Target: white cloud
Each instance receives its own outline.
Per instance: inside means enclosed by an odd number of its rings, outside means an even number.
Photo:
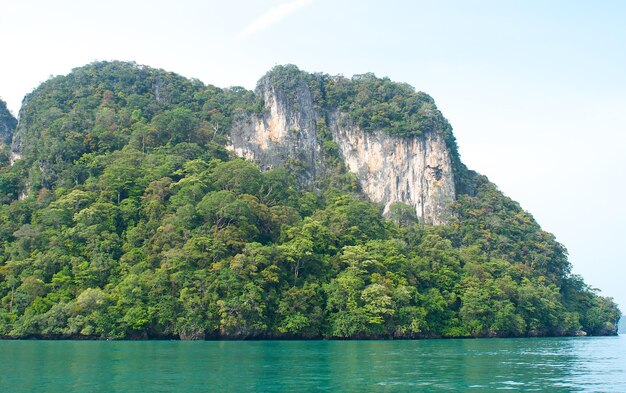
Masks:
[[[312,3],[315,0],[296,0],[288,2],[273,7],[256,19],[238,34],[237,39],[244,39],[251,35],[267,29],[268,28],[279,22],[291,14]]]

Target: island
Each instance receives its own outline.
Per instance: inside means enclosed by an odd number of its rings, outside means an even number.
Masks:
[[[600,295],[572,272],[565,248],[526,211],[483,176],[462,164],[452,128],[430,96],[406,84],[368,74],[347,77],[305,72],[293,65],[276,66],[260,79],[254,92],[240,87],[221,88],[159,69],[128,62],[95,62],[46,81],[25,97],[17,121],[0,101],[0,336],[4,338],[88,339],[382,339],[615,335],[621,313],[612,299]]]

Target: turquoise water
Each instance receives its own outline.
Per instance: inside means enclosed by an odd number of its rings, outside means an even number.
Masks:
[[[6,392],[265,392],[368,392],[491,391],[495,390],[567,392],[571,391],[606,392],[626,392],[626,336],[600,338],[561,338],[391,341],[224,341],[196,342],[162,341],[127,342],[65,341],[0,341],[0,392]]]

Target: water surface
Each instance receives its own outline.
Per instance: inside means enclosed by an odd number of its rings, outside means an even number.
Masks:
[[[600,338],[557,338],[511,339],[386,341],[213,341],[205,342],[149,341],[138,342],[124,341],[0,341],[0,392],[240,392],[250,391],[269,392],[365,392],[491,391],[498,390],[567,392],[578,391],[626,392],[626,336]]]

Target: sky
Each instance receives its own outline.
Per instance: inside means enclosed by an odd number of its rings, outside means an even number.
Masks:
[[[455,1],[297,0],[219,1],[207,0],[2,0],[0,7],[0,35],[3,47],[0,62],[0,95],[16,115],[23,97],[51,76],[67,74],[71,69],[98,60],[127,60],[171,71],[221,87],[238,85],[252,89],[261,76],[276,64],[294,64],[306,71],[350,76],[370,72],[409,84],[431,95],[454,129],[462,159],[467,166],[489,177],[506,195],[517,201],[568,249],[574,273],[583,275],[587,283],[614,298],[626,313],[626,250],[624,246],[626,215],[626,154],[621,152],[626,144],[626,33],[624,26],[626,2],[602,0],[589,2],[575,0],[525,1],[493,0]]]

